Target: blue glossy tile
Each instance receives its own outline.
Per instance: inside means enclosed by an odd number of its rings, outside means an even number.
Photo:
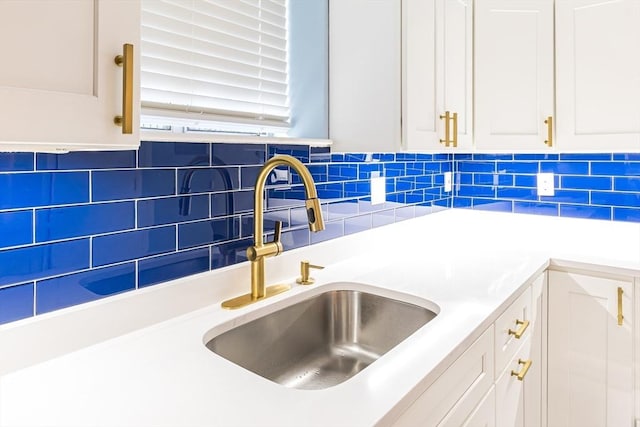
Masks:
[[[640,193],[609,192],[591,191],[591,204],[598,205],[628,207],[640,207]]]
[[[310,149],[308,145],[298,145],[276,144],[267,144],[268,159],[278,154],[290,155],[304,163],[309,163],[310,159]]]
[[[30,171],[34,170],[34,153],[0,153],[0,171]]]
[[[334,165],[332,164],[328,165],[328,181],[338,181],[353,180],[358,178],[358,165],[349,163],[342,163]]]
[[[162,142],[142,142],[138,151],[138,157],[139,167],[166,167],[189,166],[210,166],[210,144],[206,143]]]
[[[20,211],[0,213],[0,248],[4,248],[14,246],[28,244],[32,243],[33,237],[33,215],[31,210],[27,211]]]
[[[585,218],[608,220],[612,220],[612,208],[610,207],[579,205],[570,205],[560,204],[560,216],[564,217]]]
[[[403,204],[406,202],[405,199],[405,194],[403,193],[388,193],[386,197],[386,201],[398,204]]]
[[[405,195],[405,202],[408,204],[416,204],[421,203],[425,201],[425,197],[424,190],[416,190],[408,192]]]
[[[460,161],[458,164],[458,171],[463,172],[477,172],[492,173],[496,171],[496,163],[494,162],[465,161]]]
[[[3,288],[0,288],[0,324],[2,324],[30,317],[34,315],[34,287],[33,283],[29,283],[21,285]]]
[[[543,215],[554,216],[558,216],[558,204],[554,203],[546,203],[528,202],[524,202],[514,201],[513,206],[513,212],[518,213],[522,213]]]
[[[344,197],[359,197],[366,196],[370,195],[371,191],[371,183],[367,180],[362,181],[352,181],[344,183]]]
[[[241,184],[241,189],[250,189],[255,187],[256,181],[261,169],[261,166],[254,166],[250,167],[244,167],[240,168]]]
[[[482,197],[487,198],[489,197],[494,198],[496,195],[496,191],[493,186],[474,186],[460,185],[456,195],[466,197]]]
[[[625,208],[613,207],[613,221],[640,222],[640,209],[629,208]]]
[[[455,161],[472,160],[473,158],[473,153],[455,153],[454,155],[454,159]]]
[[[264,235],[269,235],[273,234],[277,220],[281,222],[284,229],[288,228],[292,226],[289,219],[289,209],[285,210],[269,212],[265,212],[263,219],[263,229]],[[243,238],[253,236],[254,234],[254,229],[253,214],[246,215],[242,215],[240,221],[240,233],[239,237]],[[293,224],[296,225],[307,225],[308,223],[306,219],[306,209],[304,212],[304,221],[299,224]],[[326,213],[322,218],[327,218]]]
[[[455,197],[453,200],[453,208],[464,208],[471,207],[473,199],[470,197]]]
[[[540,172],[552,172],[557,174],[576,175],[588,175],[589,171],[589,162],[568,161],[546,162],[542,161],[544,162],[540,162]]]
[[[43,209],[36,210],[36,241],[41,242],[111,232],[135,228],[135,203],[131,202],[108,203]]]
[[[423,162],[409,162],[406,166],[406,175],[423,175],[425,172],[425,163]]]
[[[176,227],[172,225],[158,228],[126,232],[93,238],[93,266],[100,266],[149,256],[163,253],[175,251],[176,247]]]
[[[419,161],[428,162],[432,162],[434,159],[434,155],[432,154],[420,153],[416,153],[416,160]]]
[[[330,147],[310,147],[310,163],[324,162],[328,162],[331,160],[331,156]]]
[[[613,153],[613,160],[616,161],[640,161],[640,153]]]
[[[536,188],[537,186],[537,175],[514,175],[515,180],[514,181],[514,185],[517,187]]]
[[[405,177],[401,178],[397,178],[396,180],[395,189],[397,191],[405,191],[414,190],[415,188],[415,178],[411,177]]]
[[[614,177],[614,187],[613,187],[615,191],[630,191],[635,192],[640,191],[640,177]],[[604,178],[609,180],[612,178]],[[610,187],[606,189],[611,189]]]
[[[640,162],[591,162],[591,175],[627,176],[640,176]]]
[[[36,156],[36,168],[39,170],[53,170],[104,169],[113,169],[136,168],[136,151],[130,150],[128,151],[84,151],[61,154],[38,153]]]
[[[374,228],[394,223],[395,221],[395,214],[393,209],[389,210],[374,212],[371,214],[372,218],[372,228]]]
[[[417,157],[416,153],[399,152],[397,153],[396,154],[396,161],[401,161],[406,162],[411,161],[415,161]]]
[[[424,201],[431,201],[439,199],[443,197],[443,189],[441,188],[432,188],[430,189],[425,189],[424,192]],[[449,197],[451,193],[444,193],[448,196],[445,197]]]
[[[372,228],[372,221],[371,214],[368,214],[344,219],[344,231],[345,235],[353,234],[359,232],[368,230]]]
[[[589,191],[571,190],[560,190],[556,189],[553,196],[540,196],[541,201],[552,202],[558,202],[578,204],[589,204]]]
[[[333,183],[331,184],[321,184],[316,186],[317,190],[318,197],[322,200],[341,198],[343,197],[344,191],[343,187],[343,183]]]
[[[455,181],[457,184],[464,185],[471,185],[473,184],[474,174],[472,173],[464,173],[460,172],[455,175]],[[442,184],[443,185],[444,184],[444,180],[443,179]]]
[[[488,186],[486,185],[495,186],[513,186],[514,180],[513,175],[509,174],[489,174],[477,173],[473,175],[473,182],[475,185],[479,185]]]
[[[404,176],[405,172],[406,164],[401,162],[393,162],[389,163],[383,163],[384,171],[384,175],[387,177],[391,177]]]
[[[179,194],[206,192],[215,192],[235,190],[240,189],[240,168],[236,167],[216,167],[212,168],[202,168],[184,169],[178,170],[178,190]]]
[[[514,153],[514,160],[519,161],[542,160],[559,160],[559,154],[539,153]]]
[[[106,171],[96,171],[92,172],[92,201],[99,201],[118,200],[148,197],[165,196],[176,194],[175,174],[174,170],[161,169],[155,170],[147,169],[149,170],[128,170]]]
[[[394,162],[395,160],[395,154],[393,153],[374,153],[373,156],[373,160],[376,160],[380,162]]]
[[[425,176],[421,176],[415,177],[415,188],[417,189],[421,189],[430,188],[434,186],[434,182],[436,178],[441,177],[442,179],[442,184],[439,185],[443,185],[444,180],[443,179],[443,175],[423,175]]]
[[[439,162],[435,161],[433,162],[425,162],[424,167],[424,172],[425,174],[429,174],[440,173],[446,171],[451,170],[448,162]]]
[[[308,246],[310,243],[310,233],[307,227],[293,230],[288,230],[283,232],[281,237],[281,241],[283,245],[285,251],[302,247]]]
[[[261,165],[265,162],[266,150],[266,144],[235,144],[215,143],[212,147],[212,164],[215,166],[238,165]]]
[[[500,199],[528,200],[533,200],[537,199],[537,194],[535,188],[513,188],[505,187],[503,188],[498,188],[496,191],[496,197]]]
[[[347,162],[360,162],[371,161],[373,157],[369,154],[363,153],[345,153],[344,156],[344,161]]]
[[[529,162],[515,161],[511,162],[505,161],[498,161],[497,164],[497,171],[502,173],[525,174],[534,174],[538,172],[539,164],[538,162]]]
[[[310,233],[311,244],[314,244],[340,237],[344,236],[344,225],[342,221],[335,222],[325,222],[325,230],[318,232],[314,232]]]
[[[308,169],[311,174],[313,178],[315,183],[320,183],[328,181],[328,170],[327,165],[322,164],[314,165],[313,164],[308,166]]]
[[[331,153],[331,162],[343,162],[345,157],[346,156],[342,153]]]
[[[209,217],[209,208],[210,206],[209,195],[183,195],[183,196],[146,200],[141,200],[137,202],[137,211],[138,227],[144,227],[204,219]]]
[[[445,208],[452,208],[453,201],[452,198],[447,198],[445,199],[437,200],[433,201],[434,211],[437,210],[435,209],[441,210]]]
[[[612,157],[612,153],[560,153],[560,160],[600,160],[611,161]]]
[[[448,172],[453,171],[453,166],[452,162],[442,162],[441,165],[441,172]],[[428,163],[425,163],[425,172],[426,174],[429,170],[429,168]]]
[[[477,161],[481,161],[502,160],[513,160],[513,154],[501,153],[496,154],[478,153],[473,153],[472,158]]]
[[[36,315],[67,307],[95,300],[126,291],[135,289],[135,263],[93,270],[36,282]]]
[[[32,246],[16,249],[9,249],[0,251],[0,285],[29,281],[44,277],[57,275],[89,268],[89,239],[81,239],[72,241]]]
[[[239,222],[237,217],[229,217],[227,218],[217,219],[178,225],[178,248],[182,249],[206,245],[223,241],[236,239],[240,237]]]
[[[204,248],[160,256],[139,261],[138,266],[138,287],[144,287],[191,275],[209,270],[210,258],[209,248]]]
[[[223,267],[247,261],[247,257],[246,252],[247,248],[253,244],[253,239],[243,239],[239,240],[231,241],[212,246],[211,251],[211,268],[214,269]]]
[[[252,211],[254,206],[254,191],[251,190],[247,191],[242,191],[211,194],[211,216],[214,217],[225,216]]]
[[[612,178],[600,176],[595,177],[589,176],[562,176],[560,184],[562,188],[592,190],[612,190]]]
[[[508,212],[513,212],[513,202],[509,201],[504,201],[488,199],[483,199],[473,198],[472,203],[473,209],[489,211]]]
[[[0,187],[2,191],[0,195],[0,209],[8,209],[77,203],[84,203],[89,201],[89,172],[43,172],[40,173],[0,174]]]

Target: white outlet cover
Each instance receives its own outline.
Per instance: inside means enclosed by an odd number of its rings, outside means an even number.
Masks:
[[[451,192],[452,190],[452,172],[449,171],[444,173],[444,191],[447,192]]]
[[[554,185],[554,173],[537,173],[537,190],[538,196],[554,196],[555,192]]]
[[[383,204],[386,200],[386,185],[385,178],[380,176],[376,177],[371,177],[371,205]]]

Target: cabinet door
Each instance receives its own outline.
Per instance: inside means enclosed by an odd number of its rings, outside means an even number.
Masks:
[[[495,427],[495,390],[493,387],[484,399],[464,423],[461,427]]]
[[[546,118],[553,115],[554,75],[554,55],[553,0],[475,0],[475,78],[474,82],[475,98],[475,136],[476,148],[483,150],[542,150],[546,148],[547,132]]]
[[[329,0],[329,131],[335,151],[397,151],[400,145],[401,135],[401,5],[399,0]]]
[[[522,345],[512,360],[508,363],[507,368],[498,379],[496,382],[496,427],[525,427],[525,397],[526,391],[525,384],[534,379],[530,376],[532,367],[541,361],[535,360],[531,357],[531,336]],[[524,362],[532,361],[524,380],[520,380],[511,373],[520,373],[525,367]]]
[[[616,280],[573,273],[549,271],[548,411],[548,426],[616,427],[633,425],[633,358],[632,330],[633,320],[633,288],[631,280]],[[623,319],[622,325],[618,325],[618,288],[623,291],[621,298]]]
[[[473,118],[472,97],[473,43],[472,39],[473,11],[473,4],[471,0],[448,1],[444,0],[402,0],[403,22],[403,148],[411,150],[441,150],[447,146],[439,141],[445,139],[445,121],[439,117],[447,111],[457,114],[457,148],[471,148]],[[450,123],[451,141],[453,138],[453,123]]]
[[[134,44],[134,51],[139,49],[140,5],[138,0],[30,0],[0,0],[0,51],[4,59],[0,72],[0,115],[3,119],[0,134],[0,150],[42,151],[64,151],[78,149],[135,148],[139,145],[137,113],[139,103],[138,90],[134,90],[133,134],[123,136],[122,128],[114,124],[114,117],[122,114],[122,69],[115,64],[114,58],[122,52],[124,43]],[[134,82],[138,79],[137,69],[134,73]]]
[[[608,148],[619,149],[640,149],[640,0],[605,1],[601,0],[564,0],[556,2],[557,125],[559,143],[563,149],[588,150]]]

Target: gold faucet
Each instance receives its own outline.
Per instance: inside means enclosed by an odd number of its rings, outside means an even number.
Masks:
[[[265,163],[257,177],[255,186],[254,205],[254,245],[247,249],[247,256],[251,263],[251,292],[223,302],[222,307],[228,309],[240,308],[269,297],[290,290],[290,285],[277,285],[265,287],[265,258],[275,256],[283,252],[283,247],[280,239],[282,223],[278,220],[275,225],[274,241],[265,243],[263,237],[263,220],[264,194],[266,181],[270,173],[278,166],[289,166],[298,173],[304,184],[306,197],[305,204],[309,228],[313,232],[324,230],[324,224],[314,181],[308,169],[297,159],[288,155],[279,155],[273,157]]]

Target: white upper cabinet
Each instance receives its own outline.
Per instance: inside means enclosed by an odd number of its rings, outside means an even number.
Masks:
[[[140,15],[140,4],[138,0],[2,0],[0,4],[0,51],[4,60],[0,72],[0,114],[2,121],[0,132],[0,151],[59,151],[115,149],[131,149],[139,147],[138,122],[139,103],[138,62]],[[127,86],[130,94],[126,107],[131,133],[123,135],[123,127],[114,124],[114,117],[123,115],[123,86]],[[133,44],[133,64],[129,61],[126,67],[119,67],[114,60],[117,55],[123,55],[123,44]],[[132,78],[125,84],[122,79],[127,73]]]
[[[557,128],[558,139],[563,149],[579,150],[640,149],[640,0],[558,0],[556,4]]]
[[[475,0],[475,74],[474,78],[475,100],[475,147],[482,150],[545,150],[549,145],[549,127],[548,118],[554,114],[554,0]]]
[[[441,150],[445,148],[470,148],[472,143],[473,111],[472,99],[473,43],[473,2],[469,0],[402,0],[403,20],[403,77],[402,81],[403,105],[403,148],[410,150]]]
[[[333,149],[337,151],[396,151],[400,148],[401,130],[401,73],[400,69],[401,57],[400,41],[401,33],[401,23],[400,0],[329,0],[329,135],[333,142]]]

